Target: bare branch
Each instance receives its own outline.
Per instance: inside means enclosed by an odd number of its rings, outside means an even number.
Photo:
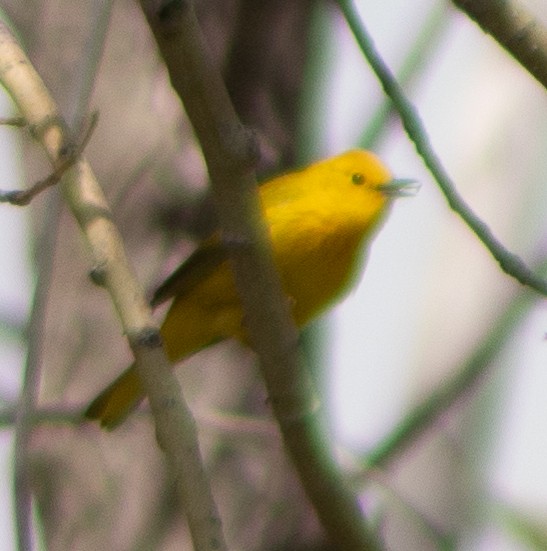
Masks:
[[[452,0],[454,4],[478,24],[485,32],[490,34],[509,53],[539,82],[547,89],[547,30],[542,24],[528,9],[523,3],[517,0]]]
[[[377,51],[369,34],[350,0],[337,0],[362,52],[378,77],[385,92],[392,100],[406,131],[413,142],[424,163],[437,182],[449,205],[464,221],[491,253],[503,271],[521,283],[534,289],[543,295],[547,295],[547,281],[531,271],[521,258],[507,249],[494,235],[488,226],[471,210],[457,190],[452,180],[436,154],[430,142],[425,128],[415,108],[405,95],[389,69]]]
[[[18,116],[14,116],[16,117],[11,117],[3,118],[5,117],[0,117],[0,125],[12,126],[19,127],[24,127],[28,124],[24,118],[25,117]]]
[[[143,292],[125,255],[120,235],[113,223],[110,211],[103,193],[87,161],[80,155],[74,164],[65,171],[60,184],[65,199],[81,227],[93,255],[95,264],[101,269],[104,286],[110,294],[135,355],[138,370],[151,404],[155,419],[158,439],[175,474],[177,487],[185,510],[196,549],[221,551],[225,548],[218,515],[200,457],[195,424],[187,407],[180,394],[180,388],[160,345],[159,329],[153,319]],[[54,167],[58,165],[66,148],[70,146],[65,125],[52,98],[41,79],[5,25],[0,22],[0,80],[11,96],[45,150]],[[24,435],[30,434],[31,407],[22,407],[20,425],[26,428]],[[34,399],[32,395],[21,400],[23,405]]]
[[[0,202],[6,202],[18,206],[25,206],[29,204],[33,198],[48,188],[54,186],[59,182],[66,171],[75,164],[87,145],[96,126],[98,119],[98,113],[93,113],[88,127],[83,138],[79,144],[66,148],[60,153],[55,170],[48,176],[44,179],[37,182],[27,190],[0,191]]]
[[[319,404],[310,377],[300,360],[297,348],[297,331],[291,319],[288,302],[281,289],[280,281],[274,266],[266,228],[261,218],[254,174],[251,168],[255,160],[256,146],[253,137],[242,126],[235,113],[219,73],[212,65],[207,54],[207,47],[195,16],[192,2],[163,2],[141,0],[141,4],[149,22],[170,75],[172,85],[180,97],[202,147],[207,164],[226,246],[230,252],[236,281],[245,314],[246,327],[252,346],[259,358],[271,405],[281,428],[286,447],[298,472],[303,485],[323,525],[337,549],[366,551],[379,548],[376,540],[365,524],[357,499],[342,476],[333,456],[329,440],[320,426]]]
[[[418,439],[447,411],[459,400],[474,390],[486,374],[501,346],[516,328],[537,297],[524,287],[500,315],[486,335],[480,339],[479,344],[460,368],[449,370],[456,374],[442,384],[411,410],[394,430],[384,438],[366,457],[366,464],[371,467],[385,467],[399,456],[414,442]],[[547,263],[543,262],[538,269],[538,273],[545,273]]]

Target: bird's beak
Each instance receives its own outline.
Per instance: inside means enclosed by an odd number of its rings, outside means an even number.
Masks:
[[[416,195],[417,191],[419,190],[420,184],[416,180],[400,178],[398,179],[394,179],[384,184],[378,186],[379,191],[383,194],[389,197],[408,197]]]

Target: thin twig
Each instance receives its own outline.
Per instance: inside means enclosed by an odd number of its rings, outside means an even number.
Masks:
[[[0,117],[0,125],[12,126],[19,127],[24,127],[28,124],[24,118],[24,117],[19,116],[16,116],[12,117]]]
[[[73,115],[68,117],[69,124],[74,133],[79,135],[85,126],[86,120],[85,116],[90,110],[90,101],[95,87],[96,79],[101,61],[111,19],[114,0],[94,0],[92,16],[88,22],[87,28],[91,35],[85,42],[84,49],[85,53],[73,69],[79,73],[72,75],[74,86],[77,86],[76,101],[74,102]]]
[[[450,19],[447,15],[447,6],[441,2],[432,6],[430,11],[424,19],[417,37],[409,47],[398,71],[397,79],[401,86],[412,85],[414,80],[423,72],[425,67],[436,53],[438,44],[446,33]],[[364,126],[364,130],[356,142],[365,149],[374,149],[381,136],[389,127],[388,123],[390,118],[396,114],[392,103],[388,97],[384,97],[383,101],[378,107]]]
[[[484,31],[488,33],[534,77],[547,89],[547,30],[538,18],[534,16],[525,4],[517,0],[452,0],[454,4],[478,24]]]
[[[503,344],[512,333],[537,298],[528,288],[523,288],[506,308],[464,363],[458,368],[450,371],[457,373],[435,390],[409,412],[398,426],[392,431],[366,456],[365,462],[368,467],[384,467],[397,458],[413,443],[417,440],[448,410],[460,399],[475,389],[488,370]],[[543,262],[538,268],[538,273],[545,273],[547,263]]]
[[[213,432],[223,439],[233,441],[246,440],[258,440],[270,442],[279,439],[279,432],[276,425],[271,418],[256,417],[217,410],[208,410],[195,412],[195,418],[206,431]],[[51,424],[56,425],[78,425],[88,422],[82,416],[81,412],[88,403],[75,406],[49,406],[35,407],[31,416],[33,425]],[[8,404],[0,406],[0,428],[14,427],[17,419],[17,405],[10,400],[5,400]],[[144,405],[131,414],[136,417],[146,419],[150,418],[150,408]]]
[[[359,16],[350,0],[337,0],[348,24],[351,29],[360,48],[380,81],[385,92],[392,100],[405,129],[428,169],[436,180],[450,207],[458,214],[477,236],[490,252],[499,264],[502,270],[520,282],[547,296],[547,281],[532,272],[524,262],[515,254],[509,251],[494,235],[488,226],[471,210],[457,190],[453,182],[435,152],[430,142],[425,128],[415,108],[405,95],[375,47],[372,40]]]
[[[33,198],[48,188],[58,184],[66,171],[74,165],[85,149],[93,133],[98,121],[98,113],[93,113],[90,122],[82,140],[73,147],[68,147],[60,153],[55,169],[52,173],[45,178],[37,182],[27,190],[0,191],[0,202],[6,202],[18,206],[27,206]]]
[[[25,338],[26,319],[21,312],[14,313],[6,311],[0,310],[0,334],[7,336],[10,340],[21,341]]]
[[[440,551],[454,550],[454,535],[446,527],[440,526],[425,512],[421,511],[418,503],[413,499],[404,495],[394,482],[394,478],[391,474],[379,469],[369,471],[367,478],[378,486],[384,496],[386,502],[389,500],[396,506],[403,518],[412,523],[414,529],[422,533],[431,543],[431,548]]]
[[[16,532],[19,551],[30,551],[33,547],[32,508],[32,497],[31,476],[29,468],[31,437],[34,425],[33,420],[37,401],[40,378],[40,370],[45,331],[43,332],[51,284],[55,244],[59,223],[60,201],[58,196],[49,197],[50,204],[48,211],[50,215],[36,249],[38,254],[37,265],[39,266],[38,275],[27,333],[29,336],[23,382],[16,414],[15,426],[14,489]]]
[[[82,423],[81,407],[67,407],[60,409],[56,407],[35,407],[30,417],[33,426],[42,424],[77,425]],[[0,408],[0,427],[4,428],[12,426],[17,422],[17,406],[6,405]]]

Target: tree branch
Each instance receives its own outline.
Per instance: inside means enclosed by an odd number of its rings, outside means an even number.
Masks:
[[[180,395],[180,388],[160,345],[159,330],[152,317],[148,304],[125,255],[121,238],[111,219],[109,207],[87,161],[81,156],[65,173],[60,184],[65,199],[85,235],[103,284],[109,292],[135,355],[138,370],[149,398],[156,423],[157,438],[176,476],[177,488],[187,515],[189,527],[196,549],[221,551],[225,548],[219,519],[200,457],[195,425],[187,406]],[[29,124],[32,132],[44,148],[53,166],[57,166],[63,151],[70,150],[74,145],[54,102],[44,84],[5,25],[0,22],[0,80]],[[27,411],[26,407],[22,409],[22,419],[28,419]]]
[[[19,551],[29,551],[33,548],[32,509],[32,488],[29,466],[31,439],[34,426],[33,420],[37,404],[41,377],[41,361],[44,342],[44,327],[52,275],[55,245],[59,225],[60,211],[60,202],[57,196],[49,200],[48,211],[50,215],[37,244],[37,263],[39,270],[31,310],[30,318],[26,331],[28,335],[28,344],[22,386],[17,404],[15,421],[14,464],[14,495],[16,534]],[[2,49],[0,44],[0,64],[2,60]]]
[[[281,429],[286,447],[300,476],[303,485],[326,531],[338,549],[362,551],[378,548],[375,539],[366,527],[356,496],[349,489],[334,460],[328,440],[319,426],[318,403],[310,377],[300,361],[297,349],[297,331],[291,320],[288,301],[283,295],[268,243],[268,235],[260,213],[256,184],[252,168],[257,155],[254,137],[241,126],[218,71],[212,65],[207,53],[207,48],[190,1],[140,1],[168,69],[172,85],[180,97],[200,143],[208,168],[225,244],[230,253],[236,281],[244,309],[247,332],[252,346],[259,358],[261,371],[267,387],[269,399]]]
[[[491,253],[503,271],[517,280],[522,284],[530,287],[547,297],[547,281],[530,270],[520,257],[508,250],[494,235],[488,226],[471,210],[457,190],[454,184],[431,145],[425,128],[415,108],[407,98],[377,51],[369,34],[350,0],[337,0],[349,26],[363,54],[379,79],[385,92],[392,100],[406,131],[416,148],[424,163],[435,179],[450,206],[464,221]]]
[[[35,183],[29,188],[25,190],[16,190],[4,191],[0,190],[0,203],[5,202],[19,206],[27,206],[32,200],[32,199],[47,189],[59,183],[63,175],[81,156],[95,128],[99,116],[96,113],[92,116],[90,124],[82,140],[75,147],[65,151],[60,152],[54,171],[45,178]]]
[[[453,4],[464,12],[482,28],[485,32],[489,34],[539,82],[547,89],[547,30],[541,23],[527,8],[523,3],[516,0],[453,0]]]
[[[396,460],[406,449],[422,435],[448,410],[459,400],[475,389],[477,385],[485,375],[503,344],[516,328],[518,324],[537,298],[529,289],[523,288],[506,308],[464,363],[457,369],[448,370],[456,373],[431,393],[408,413],[399,425],[389,434],[367,455],[365,460],[368,467],[378,467],[385,468],[389,462]],[[538,269],[539,274],[547,271],[547,262],[543,262]]]

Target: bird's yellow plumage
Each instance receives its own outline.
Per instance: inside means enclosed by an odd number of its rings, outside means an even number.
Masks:
[[[393,180],[389,171],[375,155],[367,151],[353,150],[333,158],[317,162],[304,169],[274,178],[260,187],[262,209],[268,226],[275,259],[285,293],[290,297],[293,317],[297,325],[301,327],[343,296],[349,289],[361,267],[366,243],[372,236],[386,212],[392,197],[400,194],[408,181]],[[217,341],[230,337],[244,341],[243,315],[230,266],[218,235],[214,235],[203,243],[194,253],[158,290],[153,300],[154,305],[174,299],[161,328],[161,332],[168,357],[174,363]],[[131,366],[91,403],[86,412],[86,417],[99,419],[103,427],[112,428],[119,424],[144,396],[135,367]]]

